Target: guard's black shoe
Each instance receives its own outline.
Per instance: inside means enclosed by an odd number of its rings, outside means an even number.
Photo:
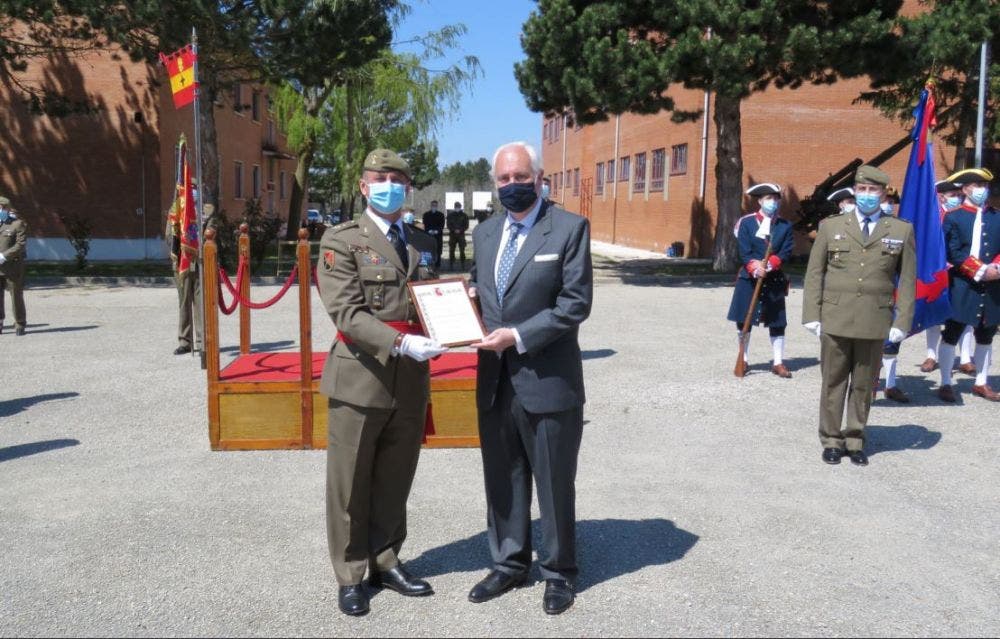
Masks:
[[[574,601],[574,592],[572,587],[567,581],[560,579],[550,579],[546,581],[546,586],[543,598],[543,609],[546,614],[554,615],[562,613],[570,607]]]
[[[860,450],[851,451],[848,453],[851,461],[854,465],[864,466],[868,465],[868,458],[864,452]]]
[[[15,330],[15,335],[17,336],[21,336],[25,335],[25,327],[21,326],[17,326]]]
[[[524,583],[526,579],[526,575],[511,575],[498,570],[492,570],[486,577],[473,587],[468,596],[469,600],[474,603],[479,603],[487,601],[497,597],[514,588]]]
[[[369,612],[369,595],[362,584],[354,584],[356,585],[343,586],[339,587],[338,602],[340,610],[345,614],[352,616],[358,616],[363,615]]]
[[[387,588],[405,596],[425,596],[433,594],[433,588],[425,581],[415,577],[408,573],[401,565],[397,566],[387,571],[374,573],[368,581],[373,588]]]
[[[824,448],[822,455],[822,460],[828,464],[839,464],[845,453],[841,448]]]
[[[174,351],[174,355],[181,355],[186,354],[191,352],[192,350],[190,346],[181,345],[177,347]]]

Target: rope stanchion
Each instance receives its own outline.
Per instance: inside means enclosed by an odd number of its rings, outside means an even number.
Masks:
[[[220,310],[227,315],[231,314],[241,304],[248,308],[255,310],[262,310],[272,306],[282,299],[296,279],[298,267],[293,268],[282,287],[275,296],[264,302],[254,302],[241,296],[238,289],[249,271],[246,261],[241,258],[238,270],[236,285],[231,282],[224,268],[219,267],[220,277],[219,289],[221,294],[221,285],[224,284],[234,298],[232,307],[225,306],[220,294],[219,304]]]
[[[230,280],[225,269],[220,266],[219,271],[221,276],[218,280],[217,284],[218,290],[218,304],[220,311],[227,316],[233,314],[239,305],[239,297],[234,286]],[[223,281],[233,297],[232,305],[227,306],[223,299],[222,287]],[[244,275],[244,265],[242,261],[238,267],[237,280],[238,284]]]

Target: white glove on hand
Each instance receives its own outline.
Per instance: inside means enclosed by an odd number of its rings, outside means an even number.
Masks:
[[[893,343],[899,343],[903,341],[906,336],[904,332],[897,328],[893,327],[890,330],[888,338]]]
[[[442,346],[434,340],[421,336],[405,334],[399,348],[400,354],[405,355],[419,362],[426,361],[443,353],[449,350],[447,347]]]
[[[803,324],[804,328],[812,333],[817,337],[821,337],[821,323],[817,321],[814,321]]]
[[[6,258],[4,254],[1,251],[0,254],[0,265],[4,264],[6,262]]]

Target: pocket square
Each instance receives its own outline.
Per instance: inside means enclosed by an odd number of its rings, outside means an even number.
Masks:
[[[559,254],[538,254],[533,257],[535,262],[540,262],[555,261],[559,258]]]

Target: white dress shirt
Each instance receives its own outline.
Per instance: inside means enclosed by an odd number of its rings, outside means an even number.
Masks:
[[[388,233],[391,226],[395,226],[400,237],[406,242],[407,234],[401,217],[394,223],[390,224],[390,222],[375,212],[370,208],[366,209],[366,213],[369,217],[376,225],[385,237],[388,239]]]
[[[859,208],[855,212],[860,227],[863,233],[864,225],[864,221],[866,217],[870,220],[869,229],[869,234],[873,231],[878,220],[881,216],[881,209],[876,209],[876,211],[868,215],[861,213]]]

